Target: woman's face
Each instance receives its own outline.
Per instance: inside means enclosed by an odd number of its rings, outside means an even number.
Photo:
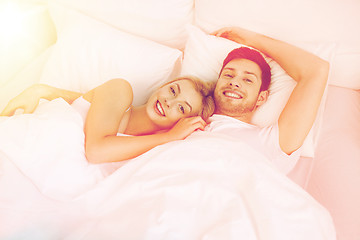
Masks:
[[[178,80],[165,85],[153,93],[149,99],[146,106],[146,110],[148,115],[153,122],[159,126],[164,127],[170,127],[174,125],[179,119],[186,117],[195,116],[199,114],[201,110],[202,106],[202,97],[200,93],[196,91],[193,83],[189,80],[184,79],[182,80]]]

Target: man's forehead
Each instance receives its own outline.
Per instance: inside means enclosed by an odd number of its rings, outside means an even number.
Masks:
[[[257,63],[247,59],[235,59],[231,61],[224,67],[224,70],[237,71],[242,71],[251,73],[256,74],[261,74],[261,70]]]

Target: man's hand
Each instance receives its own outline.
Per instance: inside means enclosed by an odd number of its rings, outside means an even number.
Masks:
[[[257,33],[238,27],[224,27],[226,28],[222,28],[212,33],[212,35],[219,37],[222,37],[231,40],[240,44],[249,45],[250,44],[248,40],[254,38],[254,37],[256,34]]]

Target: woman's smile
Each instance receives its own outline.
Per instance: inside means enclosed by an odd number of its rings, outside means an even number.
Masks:
[[[159,100],[158,99],[155,105],[155,109],[158,114],[162,116],[165,116],[165,113],[163,108]]]

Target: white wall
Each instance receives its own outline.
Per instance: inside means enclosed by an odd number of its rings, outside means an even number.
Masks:
[[[55,43],[56,39],[56,33],[54,25],[51,19],[45,2],[38,0],[10,0],[0,2],[0,109],[14,94],[19,92],[21,87],[26,87],[22,84],[13,82],[14,77],[28,64],[42,53],[51,45]]]

